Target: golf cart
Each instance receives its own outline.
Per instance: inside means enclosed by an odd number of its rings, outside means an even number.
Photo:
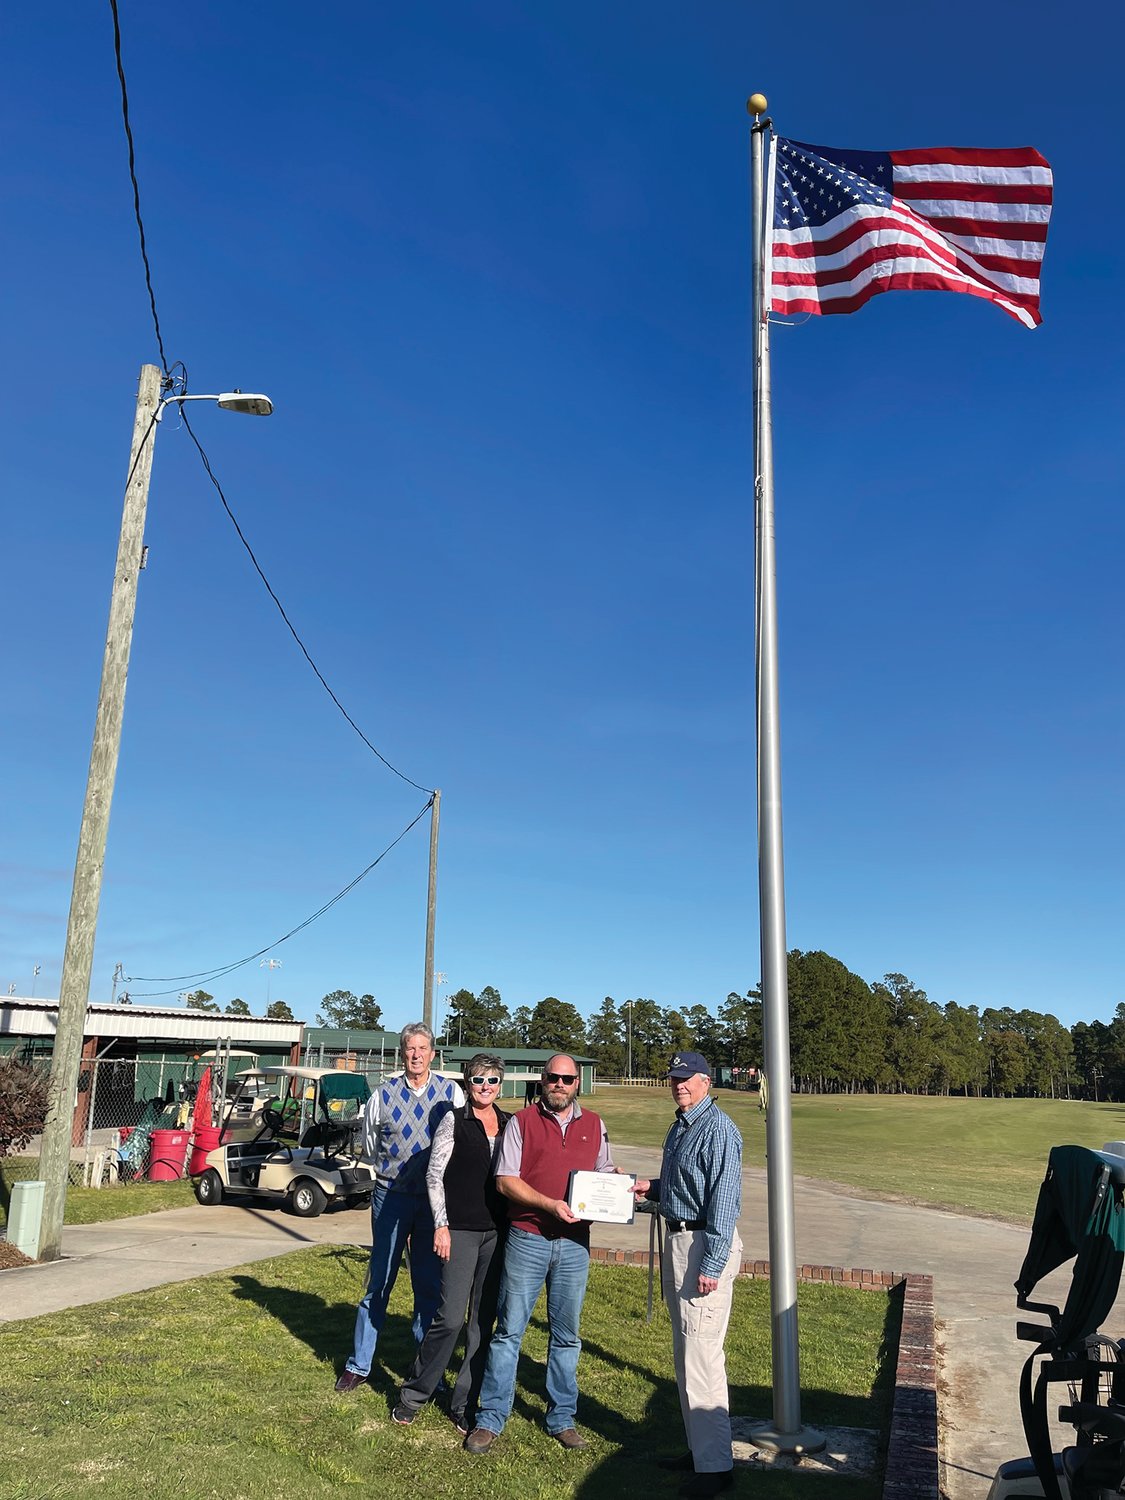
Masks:
[[[364,1075],[331,1069],[278,1065],[238,1074],[240,1089],[230,1112],[237,1113],[241,1097],[260,1101],[265,1090],[266,1101],[258,1110],[260,1126],[249,1140],[224,1140],[206,1156],[203,1171],[193,1174],[195,1196],[200,1204],[210,1206],[239,1195],[283,1200],[297,1217],[317,1217],[330,1202],[344,1202],[350,1207],[367,1206],[376,1180],[375,1169],[360,1157],[361,1116],[370,1092]]]
[[[1098,1152],[1079,1146],[1057,1146],[1050,1151],[1046,1176],[1040,1190],[1028,1250],[1017,1281],[1017,1308],[1047,1321],[1016,1323],[1016,1337],[1034,1344],[1020,1378],[1020,1406],[1029,1456],[1002,1464],[993,1481],[988,1500],[1041,1497],[1047,1500],[1104,1500],[1121,1495],[1125,1486],[1125,1339],[1116,1342],[1097,1331],[1114,1306],[1125,1260],[1125,1142],[1113,1142]],[[1029,1300],[1041,1279],[1073,1257],[1071,1281],[1063,1308]],[[1057,1446],[1052,1427],[1050,1386],[1062,1383],[1070,1400],[1057,1408],[1058,1421],[1074,1430]]]

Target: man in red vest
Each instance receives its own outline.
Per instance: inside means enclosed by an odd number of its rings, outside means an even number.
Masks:
[[[589,1268],[589,1224],[577,1217],[566,1202],[569,1174],[573,1170],[615,1172],[603,1121],[578,1105],[579,1069],[573,1057],[558,1053],[547,1062],[541,1081],[539,1101],[516,1114],[507,1125],[495,1167],[498,1188],[508,1200],[509,1228],[499,1295],[498,1315],[480,1395],[476,1425],[463,1444],[470,1453],[489,1451],[511,1414],[520,1347],[540,1290],[547,1285],[548,1334],[546,1430],[567,1450],[588,1446],[576,1427],[580,1316]]]

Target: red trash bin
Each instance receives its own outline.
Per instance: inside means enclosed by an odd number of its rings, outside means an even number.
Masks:
[[[178,1180],[183,1176],[188,1143],[188,1131],[179,1129],[156,1129],[151,1132],[149,1181],[167,1181]]]
[[[188,1171],[190,1176],[197,1176],[207,1170],[206,1155],[220,1145],[221,1127],[197,1126],[193,1134],[191,1154]]]

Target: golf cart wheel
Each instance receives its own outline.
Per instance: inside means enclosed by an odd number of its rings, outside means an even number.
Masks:
[[[197,1201],[203,1206],[216,1206],[222,1203],[223,1195],[223,1185],[219,1173],[213,1168],[208,1168],[194,1183],[194,1191]]]
[[[310,1178],[301,1178],[294,1185],[290,1194],[290,1207],[295,1216],[311,1218],[319,1216],[326,1206],[327,1198],[320,1186]]]
[[[346,1208],[353,1209],[369,1208],[371,1203],[371,1193],[353,1193],[346,1196]]]

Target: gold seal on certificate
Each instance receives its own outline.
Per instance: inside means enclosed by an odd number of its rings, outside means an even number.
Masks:
[[[622,1224],[634,1223],[635,1203],[633,1189],[636,1179],[636,1174],[587,1171],[571,1171],[569,1180],[567,1204],[580,1219],[596,1222]]]

